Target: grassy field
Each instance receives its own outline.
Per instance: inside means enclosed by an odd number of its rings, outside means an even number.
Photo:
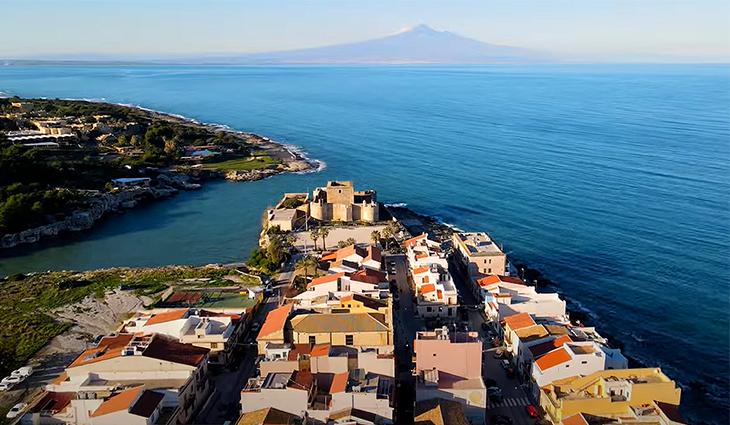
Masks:
[[[281,161],[268,155],[264,155],[260,156],[245,158],[234,159],[215,163],[204,164],[206,169],[225,171],[247,171],[272,168],[281,163]]]
[[[204,283],[196,282],[195,287],[233,286],[242,284],[224,278],[232,271],[218,266],[197,267],[171,266],[169,267],[141,269],[119,268],[77,273],[73,272],[55,272],[10,276],[0,281],[0,315],[3,319],[3,325],[0,329],[0,376],[5,376],[10,371],[25,364],[29,358],[46,344],[50,339],[66,330],[72,325],[68,322],[60,321],[50,313],[53,309],[81,302],[87,296],[103,298],[106,291],[120,288],[134,291],[138,295],[152,296],[161,292],[171,285],[185,286],[183,279],[205,279]],[[251,277],[251,282],[243,281],[243,285],[254,285],[258,283]]]

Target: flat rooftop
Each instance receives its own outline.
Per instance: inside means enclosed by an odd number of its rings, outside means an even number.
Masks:
[[[461,243],[468,251],[469,255],[478,256],[490,256],[503,255],[501,248],[493,241],[487,233],[483,232],[470,232],[468,233],[458,233],[456,234]]]

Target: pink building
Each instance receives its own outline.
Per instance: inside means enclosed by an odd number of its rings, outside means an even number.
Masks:
[[[477,332],[455,333],[450,335],[447,328],[418,333],[414,342],[414,353],[416,360],[417,385],[416,390],[416,402],[436,398],[440,398],[460,402],[464,407],[464,413],[471,423],[484,423],[484,411],[486,407],[486,389],[482,377],[482,343]]]

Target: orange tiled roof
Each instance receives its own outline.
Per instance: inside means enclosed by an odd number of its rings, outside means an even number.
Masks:
[[[515,330],[530,326],[534,326],[536,324],[532,318],[528,313],[520,313],[515,315],[507,316],[504,320],[505,324],[510,327],[511,330]]]
[[[71,368],[85,365],[122,356],[122,350],[135,336],[131,334],[120,334],[115,336],[107,336],[102,338],[97,345],[98,346],[86,350],[73,361],[67,368]]]
[[[337,259],[337,251],[333,251],[333,252],[326,253],[321,256],[320,261],[324,262],[327,261],[333,261]]]
[[[316,278],[307,284],[307,289],[317,285],[336,281],[340,278],[345,276],[345,272],[341,272],[332,274],[321,277]]]
[[[134,403],[143,389],[143,386],[138,386],[120,392],[104,401],[91,415],[91,417],[97,417],[116,412],[126,410]]]
[[[404,245],[407,249],[410,246],[415,244],[418,240],[423,239],[427,237],[427,233],[422,233],[421,235],[408,239],[404,241]]]
[[[572,339],[567,335],[561,335],[553,340],[528,347],[533,357],[533,358],[537,358],[557,348],[562,347],[565,343],[572,342]]]
[[[420,287],[420,292],[423,293],[428,293],[436,291],[435,285],[433,284],[427,284]]]
[[[293,306],[292,304],[288,304],[269,312],[258,334],[258,338],[269,335],[278,331],[283,331],[287,319],[292,310]]]
[[[562,424],[565,425],[589,425],[589,424],[581,413],[579,413],[568,417],[562,420]]]
[[[482,287],[490,285],[499,283],[500,281],[499,276],[495,275],[490,275],[483,278],[477,280],[477,283]]]
[[[564,363],[568,361],[572,358],[565,348],[561,347],[546,354],[539,358],[535,363],[541,371],[544,371],[560,364]]]
[[[350,275],[350,279],[356,281],[373,284],[378,284],[378,283],[387,281],[386,275],[382,272],[366,268],[363,268],[355,272]]]
[[[153,315],[146,323],[146,325],[150,325],[168,322],[181,319],[185,317],[189,310],[190,309],[184,308],[182,309],[176,309]]]
[[[420,254],[416,254],[415,257],[417,259],[425,258],[429,256],[428,255],[427,253],[418,253]]]
[[[414,268],[412,273],[415,275],[417,274],[421,274],[429,271],[429,267],[427,266],[421,266],[421,267]]]
[[[335,374],[332,380],[329,393],[331,394],[345,392],[347,385],[349,373],[347,372]]]

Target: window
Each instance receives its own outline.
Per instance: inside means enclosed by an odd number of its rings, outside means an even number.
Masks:
[[[488,270],[489,275],[490,274],[492,273],[492,269],[490,267]]]
[[[309,344],[313,345],[316,344],[316,337],[314,336],[309,336]]]
[[[211,343],[211,349],[215,349],[218,348],[218,344],[216,343]]]
[[[426,310],[428,312],[432,312],[432,307],[427,307]]]
[[[345,338],[345,345],[354,345],[354,336],[352,335],[346,335]]]
[[[587,364],[588,362],[585,360],[580,363],[584,364]]]

